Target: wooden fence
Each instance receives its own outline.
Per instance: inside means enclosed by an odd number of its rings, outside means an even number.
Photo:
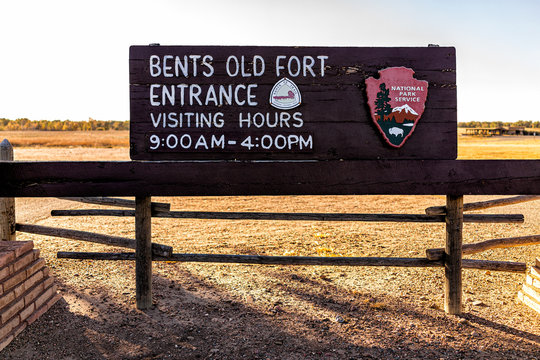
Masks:
[[[498,247],[519,246],[539,243],[540,236],[489,240],[478,244],[462,245],[462,227],[464,222],[498,223],[503,222],[518,223],[524,220],[522,215],[492,215],[464,214],[464,211],[486,208],[536,199],[540,193],[540,167],[538,161],[515,160],[507,161],[405,160],[364,160],[360,161],[296,162],[195,162],[22,162],[0,161],[0,197],[78,197],[71,200],[135,208],[134,210],[58,210],[51,213],[56,216],[130,216],[135,218],[136,240],[78,231],[15,223],[14,217],[4,221],[13,211],[3,211],[3,228],[44,235],[64,237],[136,249],[130,253],[87,253],[59,252],[58,256],[64,258],[116,260],[136,260],[136,295],[138,309],[148,309],[152,303],[151,287],[152,261],[210,262],[256,264],[362,266],[445,267],[445,312],[458,315],[461,311],[461,269],[486,269],[498,271],[525,272],[525,264],[508,262],[462,259],[462,255]],[[272,256],[206,254],[174,254],[172,248],[151,242],[151,217],[221,219],[413,222],[444,222],[446,226],[446,249],[428,249],[426,258],[320,257]],[[426,214],[367,214],[188,212],[170,211],[168,204],[151,203],[151,196],[270,195],[294,195],[337,195],[387,194],[402,195],[442,194],[447,196],[446,206],[426,209]],[[492,195],[527,195],[488,202],[463,204],[463,194]],[[88,198],[90,196],[135,196],[135,201]]]
[[[0,197],[77,197],[78,201],[97,201],[132,209],[54,211],[54,216],[130,216],[135,218],[135,239],[15,223],[13,203],[6,199],[0,210],[8,220],[1,220],[2,237],[14,236],[16,230],[104,243],[136,250],[129,253],[58,253],[61,257],[136,261],[137,308],[144,309],[151,306],[152,260],[298,265],[445,267],[445,310],[452,315],[461,313],[461,276],[463,268],[524,272],[525,264],[462,259],[463,253],[501,246],[535,244],[539,238],[496,239],[471,247],[462,245],[463,222],[523,222],[523,216],[463,214],[470,208],[489,207],[497,204],[463,204],[463,194],[540,196],[540,162],[535,160],[457,160],[457,105],[455,48],[448,47],[402,48],[302,47],[131,46],[130,51],[130,159],[146,161],[26,162],[0,161]],[[151,242],[151,217],[222,219],[411,222],[441,222],[446,224],[446,245],[444,249],[431,249],[424,258],[311,257],[204,254],[173,254],[171,247]],[[152,204],[151,196],[364,195],[446,195],[446,206],[430,209],[424,214],[229,213],[172,211],[163,204]],[[206,54],[199,63],[193,62],[193,71],[173,76],[167,61],[173,58],[186,62],[194,54]],[[208,123],[181,125],[179,111],[188,114],[203,114]],[[294,104],[279,104],[283,97],[275,89],[290,90]],[[413,117],[388,116],[388,110],[412,109]],[[86,198],[120,196],[136,197],[132,202]],[[234,59],[241,59],[242,74],[229,68]],[[206,93],[205,104],[197,97],[203,88]],[[244,58],[252,68],[244,74]],[[422,126],[414,126],[422,116]],[[289,59],[286,73],[284,59]],[[511,201],[533,199],[520,197]]]

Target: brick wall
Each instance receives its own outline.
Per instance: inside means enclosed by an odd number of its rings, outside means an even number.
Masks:
[[[39,257],[39,250],[33,249],[33,241],[0,241],[0,351],[6,347],[9,343],[29,325],[35,321],[60,299],[54,280],[49,274],[49,270],[45,265],[44,260]]]
[[[540,314],[540,258],[536,258],[536,266],[532,266],[526,277],[526,281],[523,285],[522,290],[518,292],[518,297],[523,303],[531,308]]]

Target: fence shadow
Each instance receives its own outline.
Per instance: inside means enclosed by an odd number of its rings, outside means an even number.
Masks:
[[[279,281],[277,289],[286,297],[296,298],[300,302],[293,304],[274,302],[270,303],[236,292],[214,283],[196,270],[172,264],[167,277],[154,273],[153,280],[155,307],[146,311],[136,310],[128,295],[122,298],[112,293],[106,284],[89,292],[84,286],[60,283],[61,292],[65,298],[9,345],[2,354],[5,359],[31,358],[38,353],[40,359],[76,358],[91,359],[208,359],[370,359],[393,358],[477,358],[504,359],[518,357],[522,359],[534,358],[538,352],[538,336],[511,328],[468,314],[469,325],[461,325],[456,317],[448,317],[441,310],[425,309],[408,299],[387,296],[375,298],[368,292],[354,294],[327,281],[298,274],[288,267],[249,267],[265,277]],[[302,304],[316,308],[314,312],[306,311]],[[459,341],[459,337],[467,337],[467,342]],[[521,345],[516,347],[516,337]]]
[[[467,313],[462,316],[472,323],[491,328],[498,331],[524,339],[526,339],[539,345],[540,347],[540,335],[538,335],[524,331],[502,324],[497,323],[489,320],[470,313]]]

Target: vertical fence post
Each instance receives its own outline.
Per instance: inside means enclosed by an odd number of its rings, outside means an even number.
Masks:
[[[152,304],[152,262],[151,239],[151,197],[147,196],[138,197],[137,195],[136,200],[135,220],[136,228],[136,300],[137,308],[142,310],[151,308]]]
[[[462,310],[462,241],[463,219],[463,196],[456,196],[448,195],[446,207],[447,208],[446,223],[446,242],[444,262],[445,266],[445,312],[452,315],[456,315],[461,314]]]
[[[0,240],[7,241],[16,241],[15,220],[15,198],[0,198]],[[7,139],[4,139],[0,144],[0,161],[14,161],[13,151],[13,147]]]

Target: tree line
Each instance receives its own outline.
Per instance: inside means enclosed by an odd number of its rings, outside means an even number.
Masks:
[[[55,120],[30,120],[26,118],[21,118],[14,120],[4,118],[0,118],[0,131],[5,130],[10,130],[14,131],[19,130],[30,130],[53,131],[95,131],[118,130],[129,130],[129,121],[119,121],[97,120],[91,118],[87,121]]]
[[[521,120],[514,122],[504,122],[500,121],[488,122],[475,121],[465,122],[458,122],[458,127],[465,128],[488,128],[511,127],[515,127],[536,128],[540,128],[540,121],[530,121]]]
[[[26,118],[21,118],[14,120],[4,118],[0,118],[0,131],[5,130],[31,130],[54,131],[95,131],[118,130],[129,130],[129,121],[121,121],[97,120],[90,118],[86,121],[56,120],[30,120]],[[500,121],[488,122],[475,121],[463,122],[458,122],[458,127],[465,128],[485,128],[514,127],[540,128],[540,121],[530,121],[521,120],[514,122],[504,122]]]

